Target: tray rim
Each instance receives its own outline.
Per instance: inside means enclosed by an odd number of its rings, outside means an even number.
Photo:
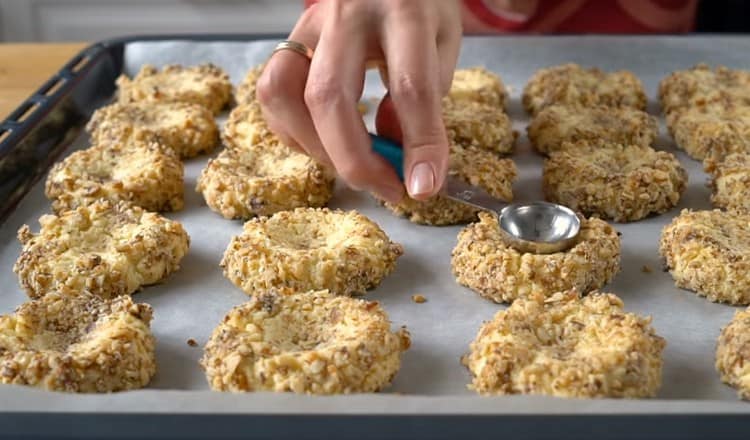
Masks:
[[[750,405],[744,401],[721,402],[722,410],[702,407],[707,402],[702,400],[674,400],[652,399],[629,402],[629,405],[641,407],[615,414],[596,411],[595,401],[586,409],[566,410],[562,407],[576,400],[558,400],[555,411],[544,413],[516,411],[502,411],[490,403],[484,411],[467,412],[465,407],[453,412],[429,410],[430,401],[479,401],[483,399],[488,403],[495,399],[508,399],[508,397],[490,398],[447,396],[398,396],[406,405],[393,405],[393,396],[385,396],[382,410],[366,413],[348,410],[337,413],[325,413],[328,418],[382,418],[382,423],[405,426],[418,420],[426,421],[436,417],[460,419],[468,425],[476,422],[476,418],[494,419],[496,427],[511,424],[534,417],[540,417],[550,422],[549,430],[530,430],[538,435],[561,434],[553,428],[567,425],[569,419],[585,420],[590,424],[606,427],[613,419],[628,418],[633,423],[659,419],[684,438],[696,438],[693,425],[685,422],[684,417],[696,417],[717,428],[735,426],[736,430],[723,432],[739,433],[743,423],[745,430],[750,424]],[[301,413],[292,405],[282,402],[269,405],[272,411],[243,410],[233,413],[212,413],[210,409],[198,410],[200,395],[207,392],[190,391],[146,390],[146,392],[173,393],[180,396],[187,405],[178,410],[144,412],[135,410],[101,411],[51,411],[42,409],[30,411],[26,408],[12,408],[13,402],[0,402],[0,427],[10,420],[29,419],[51,421],[49,433],[60,432],[52,429],[63,422],[54,422],[56,416],[67,415],[132,419],[135,424],[141,418],[176,416],[183,423],[194,417],[244,417],[246,422],[258,417],[305,418],[313,413]],[[152,41],[245,42],[283,38],[282,34],[152,34],[118,37],[95,42],[83,49],[66,63],[50,79],[68,74],[71,67],[87,56],[91,60],[124,48],[127,44]],[[41,118],[58,105],[75,87],[76,81],[69,81],[53,96],[41,103],[40,107],[20,124],[14,122],[12,117],[43,89],[48,80],[3,121],[0,121],[0,129],[10,127],[14,132],[0,144],[16,146]],[[742,37],[750,41],[750,36],[739,34],[703,34],[677,35],[665,34],[652,37],[702,38],[700,39]],[[30,390],[30,394],[41,393],[28,401],[40,401],[50,395],[47,391]],[[53,393],[53,400],[77,399],[82,396]],[[440,430],[424,430],[425,438],[442,435]],[[643,35],[627,35],[607,34],[606,37],[643,38]],[[595,37],[598,35],[561,35],[553,38]],[[599,434],[616,438],[619,433],[604,430]],[[525,38],[517,35],[492,35],[497,38]],[[37,427],[29,426],[29,430],[16,432],[45,432]],[[653,423],[652,434],[660,432],[659,423]],[[403,406],[418,407],[419,411],[403,411]],[[245,429],[243,420],[236,420],[234,424]],[[332,399],[329,397],[305,397],[309,399]],[[669,407],[675,407],[685,411],[675,412]],[[0,428],[0,438],[4,435],[5,428]],[[343,403],[337,407],[346,408],[347,404]],[[732,421],[726,422],[725,417],[730,417]],[[85,72],[86,65],[79,72]],[[103,396],[116,399],[116,396]],[[337,397],[344,400],[350,397]],[[555,398],[541,397],[547,400]]]

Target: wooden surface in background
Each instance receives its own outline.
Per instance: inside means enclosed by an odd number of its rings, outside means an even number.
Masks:
[[[34,44],[17,44],[0,44],[0,121],[4,119],[29,96],[37,89],[65,63],[89,44],[85,43]]]

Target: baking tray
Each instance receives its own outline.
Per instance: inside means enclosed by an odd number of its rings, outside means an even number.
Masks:
[[[223,277],[217,262],[230,237],[241,230],[241,223],[225,220],[207,209],[193,187],[207,157],[186,161],[186,209],[167,216],[183,221],[193,241],[180,271],[161,285],[147,288],[134,299],[154,305],[159,370],[150,387],[143,390],[106,395],[70,395],[14,386],[0,386],[0,431],[7,436],[75,433],[75,437],[131,436],[139,435],[181,438],[235,436],[315,438],[439,438],[506,433],[532,438],[626,438],[639,437],[686,438],[737,435],[750,428],[750,405],[737,401],[734,390],[720,383],[713,366],[715,342],[721,327],[729,322],[736,308],[712,303],[674,287],[669,275],[662,272],[656,248],[660,229],[682,208],[709,209],[709,194],[700,165],[675,149],[663,126],[656,147],[674,152],[690,173],[690,185],[679,206],[667,214],[631,224],[615,225],[623,234],[622,271],[605,290],[620,294],[628,311],[654,316],[654,327],[667,341],[662,389],[655,400],[574,400],[538,396],[480,397],[465,388],[470,375],[458,362],[482,322],[504,306],[489,302],[455,283],[450,272],[450,253],[460,227],[423,227],[389,215],[368,197],[337,185],[332,207],[360,210],[378,222],[393,239],[407,248],[394,273],[366,297],[382,301],[395,326],[406,324],[413,334],[413,344],[392,387],[380,394],[322,397],[259,393],[237,395],[209,392],[197,363],[202,349],[186,346],[188,337],[204,343],[210,331],[231,307],[248,298]],[[235,84],[249,67],[263,61],[276,42],[248,35],[141,36],[97,43],[77,55],[0,125],[0,272],[6,284],[0,299],[0,313],[7,313],[26,299],[10,269],[20,250],[14,232],[26,222],[36,231],[38,216],[49,209],[40,182],[51,164],[62,155],[87,145],[81,128],[93,110],[111,99],[115,79],[122,71],[132,75],[142,63],[211,61],[228,69]],[[519,104],[523,83],[539,68],[570,61],[610,69],[631,69],[642,79],[651,98],[649,112],[659,114],[654,98],[658,81],[669,72],[703,62],[750,69],[750,37],[632,37],[614,36],[518,37],[466,37],[459,66],[484,65],[501,75],[511,91],[510,115],[521,134],[513,157],[520,170],[514,189],[517,201],[528,201],[541,197],[541,158],[531,151],[523,131],[528,119]],[[364,96],[370,104],[369,124],[375,100],[383,87],[369,74]],[[415,305],[409,297],[417,292],[425,295],[429,302]]]

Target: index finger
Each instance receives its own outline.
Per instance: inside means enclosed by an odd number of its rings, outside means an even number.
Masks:
[[[305,92],[305,100],[310,110],[315,127],[330,158],[342,178],[355,188],[370,190],[387,201],[398,203],[403,195],[403,186],[393,168],[381,157],[371,150],[371,142],[361,116],[357,109],[357,103],[363,89],[367,51],[365,36],[352,21],[333,16],[324,27],[311,65]],[[337,10],[332,14],[341,14]]]

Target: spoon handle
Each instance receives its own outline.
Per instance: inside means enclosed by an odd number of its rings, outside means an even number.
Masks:
[[[441,195],[449,199],[470,205],[476,208],[489,211],[499,215],[504,207],[506,207],[508,204],[494,197],[481,188],[469,184],[458,178],[448,175],[446,179]]]
[[[498,213],[507,203],[500,201],[482,189],[471,185],[454,176],[448,175],[445,182],[441,195],[455,201],[473,206],[473,207]],[[373,150],[387,160],[394,168],[400,179],[404,181],[403,166],[403,151],[401,147],[395,143],[385,138],[370,133]]]
[[[372,141],[372,146],[373,150],[389,162],[396,172],[399,178],[402,182],[404,181],[403,164],[403,149],[397,144],[390,140],[374,134],[370,133],[370,137]]]

